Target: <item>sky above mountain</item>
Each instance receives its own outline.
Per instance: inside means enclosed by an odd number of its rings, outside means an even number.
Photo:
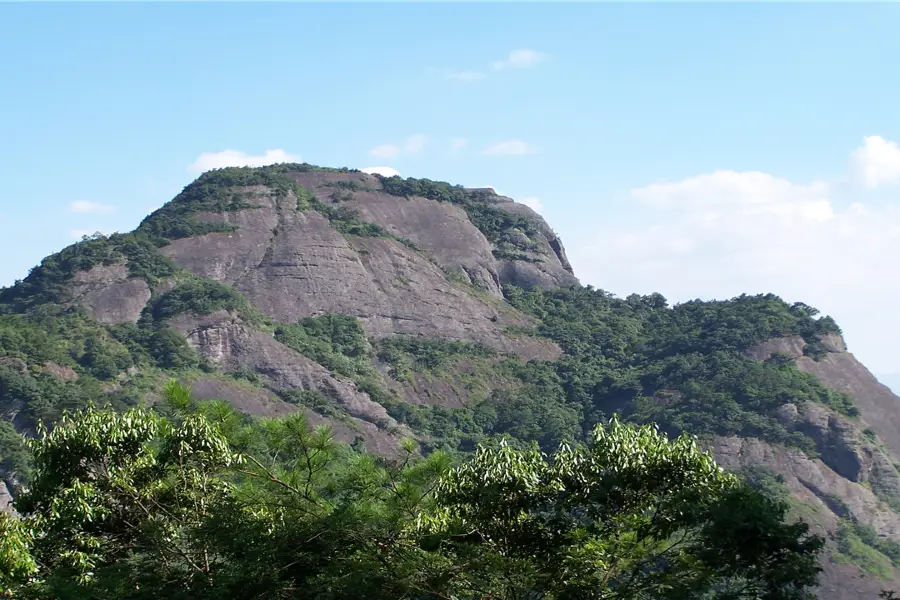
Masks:
[[[900,58],[900,4],[390,4],[176,3],[24,4],[0,4],[0,183],[0,285],[10,285],[44,257],[88,233],[130,230],[206,168],[302,160],[318,165],[369,168],[473,186],[489,186],[537,209],[562,236],[581,281],[619,294],[661,292],[672,302],[768,292],[811,304],[837,319],[852,350],[884,380],[900,385],[900,315],[895,307],[900,288],[895,261],[900,254],[900,79],[894,75]]]

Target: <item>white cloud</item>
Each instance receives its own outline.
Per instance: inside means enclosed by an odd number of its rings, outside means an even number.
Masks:
[[[485,149],[484,154],[492,156],[519,156],[537,153],[537,148],[533,145],[521,140],[509,140],[494,144]]]
[[[116,210],[115,206],[89,201],[85,201],[75,201],[70,204],[70,211],[76,213],[86,213],[95,214],[112,212]]]
[[[486,76],[483,72],[477,71],[450,71],[445,74],[446,79],[467,83],[471,83],[483,80]]]
[[[450,149],[451,153],[455,154],[459,154],[466,148],[468,144],[468,140],[465,138],[454,138],[450,140]]]
[[[540,213],[544,209],[542,202],[538,198],[534,197],[526,197],[519,200],[520,203],[527,206],[536,212]]]
[[[368,153],[375,158],[390,159],[394,159],[404,155],[416,155],[421,153],[427,144],[428,138],[424,135],[418,133],[407,138],[405,142],[401,145],[389,144],[385,144],[374,147]]]
[[[380,175],[386,177],[400,176],[400,174],[397,170],[390,167],[382,166],[377,166],[375,167],[369,167],[360,169],[363,173]]]
[[[495,70],[501,70],[511,68],[529,68],[534,66],[545,59],[547,55],[544,53],[529,49],[514,50],[504,59],[493,62],[491,66]]]
[[[261,155],[250,155],[244,152],[229,149],[219,152],[209,152],[200,154],[197,158],[187,169],[191,172],[203,172],[213,169],[228,167],[257,167],[280,163],[301,162],[300,156],[290,154],[281,149],[267,150]]]
[[[866,187],[874,188],[886,183],[892,183],[900,181],[900,147],[897,143],[889,141],[879,136],[866,136],[863,141],[863,145],[852,153],[851,162],[857,177]]]
[[[835,317],[846,333],[851,348],[875,372],[895,372],[899,363],[894,341],[900,337],[900,319],[885,307],[900,295],[900,278],[896,278],[896,257],[900,255],[900,205],[877,198],[862,204],[853,197],[855,191],[821,182],[797,183],[765,173],[722,170],[669,183],[659,183],[636,189],[620,200],[621,210],[606,206],[601,226],[592,234],[593,242],[570,248],[570,256],[582,280],[618,294],[661,292],[673,303],[698,298],[728,298],[744,293],[775,293],[790,301],[804,301]]]

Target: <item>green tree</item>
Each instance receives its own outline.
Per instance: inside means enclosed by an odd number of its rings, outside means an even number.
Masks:
[[[15,502],[24,519],[17,524],[6,520],[5,526],[13,536],[4,551],[0,585],[17,597],[72,599],[143,597],[147,594],[178,598],[178,591],[207,586],[219,557],[204,531],[212,514],[226,499],[230,485],[218,475],[241,460],[204,417],[189,414],[175,424],[144,410],[135,409],[122,413],[89,409],[74,415],[65,415],[52,431],[42,430],[40,439],[30,441],[34,463],[31,488]]]
[[[472,460],[451,472],[436,489],[437,512],[420,516],[419,529],[450,561],[434,597],[534,599],[629,599],[714,597],[783,600],[807,597],[806,588],[816,583],[821,539],[807,535],[806,524],[784,524],[785,506],[760,495],[724,472],[686,436],[671,442],[653,427],[624,425],[613,419],[607,427],[597,426],[587,447],[562,447],[549,459],[537,450],[517,450],[503,443],[497,448],[480,448]]]
[[[805,524],[784,525],[784,507],[739,484],[686,436],[671,442],[654,428],[618,424],[595,428],[589,446],[563,446],[549,459],[537,450],[517,450],[505,444],[480,448],[472,459],[451,471],[449,457],[437,452],[423,460],[409,443],[400,459],[387,462],[335,442],[327,428],[310,429],[300,413],[283,419],[251,420],[221,402],[195,403],[186,387],[171,382],[165,393],[174,417],[168,419],[137,409],[122,413],[89,409],[66,417],[29,444],[33,454],[32,488],[15,503],[22,518],[0,517],[0,590],[9,597],[66,600],[232,599],[433,600],[543,599],[547,600],[733,598],[796,600],[815,582],[821,540],[807,535]]]

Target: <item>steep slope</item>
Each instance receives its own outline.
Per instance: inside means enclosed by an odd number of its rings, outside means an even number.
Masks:
[[[252,416],[276,416],[303,410],[312,424],[330,424],[340,440],[387,456],[395,452],[401,437],[416,436],[426,452],[436,447],[465,452],[478,442],[502,434],[549,448],[583,433],[615,412],[634,422],[657,422],[666,432],[698,434],[724,464],[772,492],[792,498],[797,513],[831,540],[820,597],[834,599],[875,597],[882,587],[897,587],[900,559],[900,419],[896,398],[847,352],[836,323],[802,303],[790,305],[775,296],[745,296],[722,302],[691,302],[672,307],[659,294],[621,299],[578,284],[557,234],[531,209],[487,190],[461,188],[427,180],[386,178],[350,171],[291,164],[255,169],[225,169],[206,173],[131,233],[86,239],[44,260],[25,280],[0,292],[0,477],[12,493],[28,473],[28,459],[15,432],[32,433],[38,421],[51,422],[64,410],[99,401],[121,407],[154,402],[170,376],[190,383],[198,397],[223,399]]]

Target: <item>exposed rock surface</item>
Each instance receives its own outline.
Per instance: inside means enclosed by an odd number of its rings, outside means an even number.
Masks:
[[[274,393],[213,378],[200,378],[191,384],[193,395],[199,399],[211,399],[224,400],[237,410],[259,417],[277,417],[286,416],[300,410],[304,412],[310,426],[315,427],[323,425],[330,427],[336,440],[345,443],[352,443],[360,437],[368,450],[384,456],[391,456],[398,453],[397,438],[393,435],[368,422],[351,418],[342,420],[326,417],[311,410],[290,404],[277,397]]]
[[[387,430],[401,430],[382,405],[373,401],[365,392],[358,390],[353,382],[336,378],[323,367],[280,343],[267,334],[247,328],[232,315],[221,311],[205,317],[186,316],[173,320],[171,324],[185,335],[204,357],[228,371],[250,370],[260,374],[274,390],[315,390],[334,400],[350,416],[342,422],[376,448],[393,451],[400,438]],[[245,395],[232,391],[225,398],[236,406],[260,415],[273,416],[290,412],[290,405],[269,394],[254,392]],[[209,393],[211,383],[201,384],[200,391]],[[320,415],[316,420],[320,423],[334,421]]]
[[[13,498],[8,489],[4,481],[0,481],[0,512],[5,512],[9,513],[13,512],[12,501],[13,503]]]
[[[845,479],[822,461],[809,458],[797,450],[771,446],[757,439],[729,437],[715,439],[713,453],[721,466],[735,470],[748,467],[764,467],[780,473],[795,499],[805,504],[807,508],[801,516],[811,526],[811,532],[833,540],[838,527],[840,517],[857,519],[861,522],[871,524],[888,537],[896,540],[900,534],[900,522],[896,513],[890,510],[868,489],[862,485]],[[827,552],[820,561],[823,568],[818,591],[819,598],[830,600],[876,599],[880,590],[894,584],[878,580],[864,573],[857,566],[834,563]]]
[[[43,371],[53,376],[62,381],[76,381],[79,376],[71,367],[62,366],[49,361],[44,364]]]
[[[482,342],[503,351],[515,352],[524,358],[554,359],[560,350],[552,343],[532,338],[513,339],[504,334],[505,327],[530,324],[529,319],[497,301],[452,283],[439,265],[397,240],[366,237],[347,237],[336,231],[325,217],[314,211],[297,211],[295,196],[277,198],[264,188],[252,188],[249,200],[259,207],[232,213],[201,214],[198,218],[231,223],[239,228],[233,233],[215,233],[175,241],[163,250],[179,265],[198,275],[213,278],[235,287],[263,311],[280,322],[292,322],[307,316],[330,313],[359,317],[368,334],[380,338],[391,334],[417,335]],[[473,267],[471,277],[490,277],[490,270]],[[386,196],[396,205],[408,200]],[[432,234],[437,241],[443,234],[439,229]],[[443,210],[441,203],[432,203]]]
[[[151,291],[145,280],[136,278],[130,278],[125,263],[106,266],[97,266],[89,270],[77,273],[71,286],[72,299],[88,308],[91,316],[103,323],[113,324],[124,323],[137,323],[142,311],[151,297]]]
[[[900,517],[884,503],[884,497],[896,502],[900,495],[900,474],[897,469],[900,455],[900,398],[883,385],[850,353],[840,335],[830,334],[819,340],[826,353],[817,359],[803,354],[807,341],[796,335],[769,340],[750,349],[747,355],[763,361],[777,353],[793,359],[799,370],[813,375],[825,386],[850,396],[860,412],[860,418],[855,422],[822,406],[785,404],[778,411],[778,417],[787,428],[805,433],[815,440],[822,459],[811,460],[796,451],[770,447],[756,440],[733,438],[717,441],[715,451],[717,459],[725,466],[766,465],[782,474],[796,499],[817,506],[810,494],[819,500],[821,510],[816,511],[812,522],[825,532],[833,534],[840,516],[874,526],[880,535],[896,540],[900,539]],[[880,581],[853,566],[824,561],[819,593],[820,598],[831,600],[855,600],[859,598],[877,598],[881,589],[897,588],[900,583],[900,574],[895,571],[892,581]],[[861,435],[862,430],[876,433],[883,447]]]
[[[829,334],[821,340],[828,352],[818,361],[803,355],[803,349],[807,342],[800,337],[795,336],[770,340],[751,349],[748,354],[754,358],[764,360],[777,351],[795,360],[799,369],[815,376],[825,386],[848,395],[853,399],[867,425],[875,431],[888,449],[896,456],[900,456],[900,398],[876,379],[872,373],[849,352],[841,336]]]
[[[0,357],[0,365],[7,367],[23,375],[28,372],[28,364],[22,359],[14,357]]]

